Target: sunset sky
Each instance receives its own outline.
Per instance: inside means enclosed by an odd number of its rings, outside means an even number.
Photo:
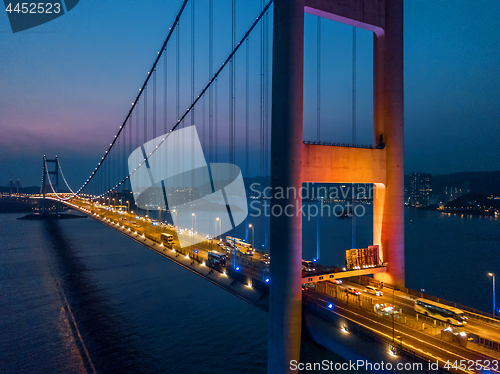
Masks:
[[[42,155],[59,156],[69,184],[78,188],[96,166],[125,118],[155,58],[182,3],[180,0],[111,1],[82,0],[72,11],[55,20],[34,28],[13,34],[6,13],[0,14],[0,184],[6,186],[10,179],[19,179],[23,186],[40,185]],[[404,22],[405,146],[405,174],[420,171],[441,174],[462,171],[500,170],[500,38],[498,18],[500,3],[495,0],[476,2],[442,0],[436,2],[406,1]],[[322,32],[322,141],[349,141],[350,127],[352,28],[324,20]],[[371,142],[371,34],[361,29],[357,34],[358,106],[358,142]],[[316,19],[308,14],[305,26],[306,46],[305,139],[314,139],[316,120]],[[260,1],[238,0],[237,5],[237,41],[243,36],[246,29],[259,13]],[[203,43],[207,35],[205,11],[199,10],[195,36],[201,50],[195,67],[206,70],[206,47]],[[229,50],[232,35],[220,30],[215,32],[216,45],[214,69],[218,68]],[[216,0],[216,25],[228,23],[231,1]],[[252,123],[251,149],[258,154],[258,123]],[[237,89],[243,102],[243,79],[244,53],[237,66],[237,74],[242,83]],[[197,73],[196,92],[207,82],[203,75]],[[237,120],[236,133],[243,134],[244,124]],[[252,108],[258,107],[258,98],[251,94]],[[227,111],[227,100],[222,100],[220,113]],[[189,69],[184,69],[185,81],[189,83]],[[228,149],[223,140],[219,140],[221,149]],[[228,121],[220,114],[221,127]],[[221,139],[226,138],[225,129],[220,129]],[[183,93],[190,98],[190,87]],[[189,58],[181,63],[189,67]],[[187,108],[182,101],[181,114]]]

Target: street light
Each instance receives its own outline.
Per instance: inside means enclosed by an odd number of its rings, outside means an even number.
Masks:
[[[490,273],[487,274],[491,277],[492,277],[493,285],[493,316],[495,316],[495,274],[490,272]]]
[[[395,287],[397,286],[393,286],[393,297],[392,322],[393,337],[392,342],[392,343],[394,347],[395,335],[395,320],[394,322],[395,314],[395,290],[400,290]]]
[[[160,232],[161,230],[161,207],[158,207],[159,213],[159,218],[158,222],[160,227]]]
[[[255,250],[254,235],[254,228],[251,223],[250,225],[249,223],[249,228],[253,229],[252,230],[252,245],[254,250]]]
[[[193,216],[194,218],[194,223],[192,231],[193,232],[192,247],[193,257],[194,255],[194,234],[196,231],[196,214],[194,213],[192,213],[192,225],[193,223]]]
[[[217,217],[216,220],[219,224],[219,242],[221,239],[221,219],[220,221],[219,217]]]

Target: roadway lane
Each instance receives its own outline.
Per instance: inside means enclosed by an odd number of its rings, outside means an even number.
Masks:
[[[341,286],[344,288],[352,287],[361,292],[363,296],[373,299],[375,303],[384,303],[394,305],[405,315],[408,315],[413,317],[417,314],[414,310],[414,300],[417,299],[411,297],[405,293],[395,291],[394,296],[394,303],[393,300],[393,294],[391,289],[383,289],[383,296],[377,296],[364,292],[364,286],[351,282],[345,281]],[[464,325],[458,329],[467,333],[471,333],[486,339],[498,342],[500,342],[500,325],[488,324],[480,322],[471,318],[469,318],[466,325]]]
[[[473,363],[484,362],[485,357],[480,354],[432,337],[395,322],[394,335],[403,337],[402,342],[403,348],[414,352],[421,357],[434,361],[439,360],[440,366],[444,367],[445,362],[452,362],[463,360],[468,363]],[[303,291],[303,300],[313,302],[325,309],[330,302],[334,305],[331,312],[336,314],[370,330],[382,336],[391,341],[393,336],[392,319],[385,318],[373,312],[370,312],[354,305],[345,303],[321,293],[311,290]],[[465,369],[451,370],[453,372],[480,373],[485,371],[479,370],[469,370]],[[487,372],[496,373],[500,373],[499,369],[493,370],[491,369]],[[395,344],[399,346],[399,340]]]

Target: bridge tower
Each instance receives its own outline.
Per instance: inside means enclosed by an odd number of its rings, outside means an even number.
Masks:
[[[373,244],[379,245],[383,262],[387,264],[387,272],[374,275],[381,281],[400,286],[404,286],[404,227],[403,112],[403,0],[274,0],[273,45],[271,160],[271,184],[273,195],[271,202],[271,230],[270,249],[273,260],[271,270],[269,344],[268,373],[290,373],[290,361],[299,359],[301,335],[301,301],[302,217],[301,213],[302,201],[299,194],[290,193],[284,198],[274,198],[277,188],[293,188],[297,193],[305,182],[342,183],[372,183],[377,187],[374,197]],[[374,114],[373,149],[369,149],[303,144],[303,72],[304,50],[304,12],[372,31],[373,35],[373,80]]]
[[[42,203],[42,213],[45,214],[45,200],[46,192],[47,178],[50,178],[50,175],[55,175],[54,182],[52,185],[53,189],[56,194],[60,191],[58,190],[59,174],[59,163],[57,155],[53,160],[47,159],[45,155],[43,157],[43,165],[42,188],[42,192],[43,196]],[[54,163],[54,171],[49,171],[47,163]],[[59,213],[58,209],[59,205],[56,202],[56,213]],[[50,180],[49,183],[53,183]]]

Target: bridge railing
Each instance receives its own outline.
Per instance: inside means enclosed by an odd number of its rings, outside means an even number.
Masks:
[[[492,357],[500,358],[500,343],[489,340],[473,334],[469,334],[465,337],[444,330],[451,325],[433,318],[413,313],[408,313],[399,307],[394,315],[394,323],[405,326],[415,331],[452,344],[470,349],[478,353]],[[377,302],[374,298],[363,294],[357,295],[348,294],[348,290],[328,281],[324,281],[316,283],[316,290],[331,297],[344,304],[354,306],[368,311],[379,318],[385,319],[388,323],[392,322],[392,313],[376,312],[375,309]]]
[[[307,296],[303,298],[303,306],[304,318],[307,321],[307,313],[327,322],[339,329],[345,328],[350,334],[359,338],[373,346],[377,347],[381,351],[387,351],[392,347],[396,355],[408,362],[415,363],[422,363],[422,370],[418,372],[433,373],[449,373],[444,369],[439,367],[437,371],[429,370],[428,360],[420,357],[412,350],[410,350],[398,341],[394,343],[390,340],[358,324],[347,320],[335,314],[326,306],[321,306],[314,302],[308,300]],[[307,322],[306,321],[305,329],[306,335],[308,330]]]
[[[493,316],[492,314],[457,303],[422,292],[403,287],[398,289],[398,291],[419,298],[423,298],[463,310],[467,315],[470,318],[478,321],[484,323],[496,324],[500,323],[500,316]],[[371,285],[380,288],[387,288],[392,290],[394,286],[390,284],[379,282],[370,277],[364,276],[357,276],[355,277],[345,278],[352,282],[363,285]]]

